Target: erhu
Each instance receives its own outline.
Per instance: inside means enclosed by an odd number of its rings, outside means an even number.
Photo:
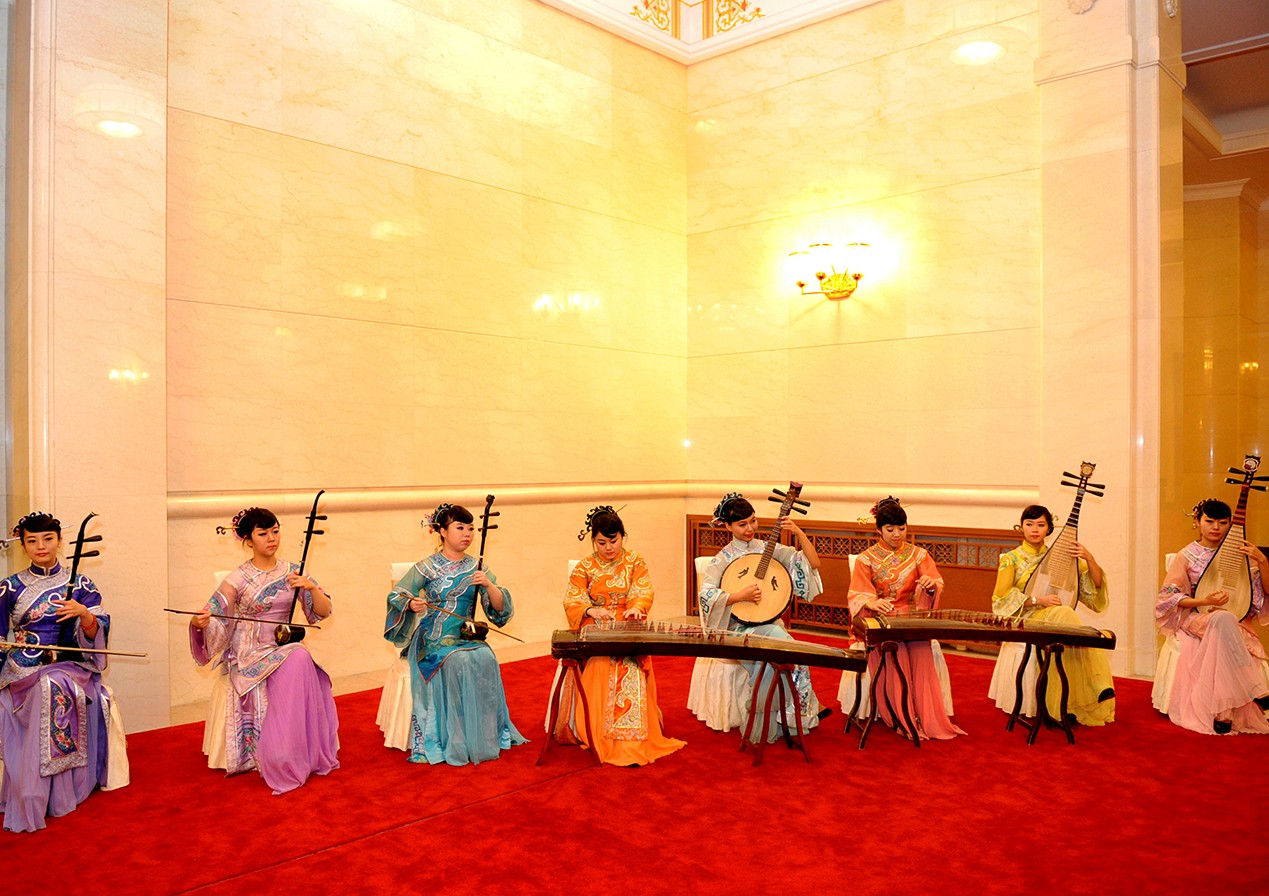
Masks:
[[[1029,597],[1053,594],[1060,598],[1062,605],[1074,608],[1078,601],[1079,589],[1079,566],[1074,551],[1078,538],[1078,523],[1083,498],[1086,493],[1100,497],[1104,495],[1105,485],[1089,482],[1097,464],[1085,461],[1081,463],[1079,476],[1063,470],[1062,486],[1076,488],[1076,496],[1065,524],[1038,563],[1033,573],[1023,587],[1023,593]],[[1079,482],[1067,481],[1068,477]]]
[[[275,629],[274,640],[280,647],[289,643],[296,643],[303,640],[307,628],[317,628],[314,626],[294,623],[289,621],[293,618],[296,604],[299,599],[299,593],[301,589],[297,587],[294,591],[292,603],[288,615],[288,623],[279,624]],[[320,499],[325,489],[319,491],[315,497],[308,517],[301,560],[297,574],[303,578],[309,549],[313,536],[325,534],[323,530],[315,528],[317,521],[327,519],[327,515],[318,515],[317,510]]]
[[[111,655],[135,657],[146,657],[147,653],[139,653],[70,646],[60,644],[48,645],[20,642],[0,641],[0,648],[27,651],[40,650],[48,653],[50,663],[65,660],[75,661],[82,658],[79,654]],[[86,528],[90,520],[98,515],[91,511],[82,521],[76,538],[69,543],[75,545],[70,573],[62,600],[72,600],[78,576],[78,570],[82,559],[99,556],[100,552],[96,549],[84,550],[84,544],[100,542],[104,539],[101,535],[85,536]]]
[[[486,496],[486,502],[481,520],[479,553],[476,571],[482,571],[487,534],[490,529],[497,529],[497,524],[490,524],[490,518],[501,514],[490,510],[496,497],[492,494]],[[474,618],[463,622],[460,632],[461,637],[465,640],[487,640],[489,626],[487,622],[478,621]],[[473,618],[475,613],[475,603],[473,609]]]
[[[1247,499],[1251,490],[1265,491],[1267,486],[1254,484],[1269,480],[1269,476],[1255,476],[1261,461],[1257,455],[1245,455],[1241,469],[1230,467],[1227,472],[1243,477],[1239,479],[1226,477],[1225,483],[1241,485],[1240,496],[1232,516],[1231,525],[1196,583],[1193,596],[1202,599],[1217,591],[1226,591],[1229,600],[1221,605],[1204,604],[1198,607],[1199,612],[1208,612],[1219,609],[1229,610],[1240,621],[1251,612],[1252,584],[1248,557],[1242,551],[1246,536],[1245,527]]]

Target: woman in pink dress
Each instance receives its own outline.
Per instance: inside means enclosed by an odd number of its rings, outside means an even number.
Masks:
[[[207,603],[190,621],[190,648],[197,665],[224,664],[228,670],[230,693],[226,702],[225,735],[227,770],[230,775],[256,768],[276,795],[302,786],[311,774],[326,774],[338,767],[338,721],[329,677],[300,642],[277,644],[275,628],[290,621],[294,602],[312,624],[332,613],[331,599],[313,579],[299,574],[299,567],[277,557],[280,539],[278,518],[270,511],[254,507],[242,511],[233,519],[233,532],[253,555],[223,580]]]
[[[891,616],[937,607],[944,581],[927,551],[907,541],[907,514],[896,497],[886,497],[872,508],[880,539],[858,556],[853,570],[848,601],[851,616]],[[921,738],[949,739],[964,732],[950,721],[943,698],[930,641],[899,643],[896,659],[908,682],[909,711]],[[887,704],[898,704],[901,692],[898,670],[888,662],[884,679],[876,684],[881,720],[892,727],[896,724]],[[879,659],[878,651],[869,654],[869,673],[875,677]],[[890,701],[882,699],[883,688]]]
[[[1216,591],[1201,598],[1192,596],[1197,582],[1230,528],[1232,513],[1227,503],[1209,498],[1196,505],[1193,512],[1200,538],[1179,551],[1171,563],[1156,602],[1156,622],[1165,635],[1176,635],[1180,649],[1168,714],[1173,723],[1201,733],[1269,733],[1265,712],[1269,707],[1269,666],[1263,646],[1251,625],[1252,618],[1269,619],[1263,587],[1264,576],[1269,575],[1269,561],[1260,549],[1246,541],[1240,548],[1250,561],[1252,585],[1251,613],[1242,622],[1222,606],[1229,601],[1225,591]],[[1219,608],[1205,612],[1199,610],[1203,605]]]

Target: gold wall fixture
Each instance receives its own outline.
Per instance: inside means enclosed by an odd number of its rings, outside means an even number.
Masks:
[[[831,242],[812,243],[808,248],[790,253],[798,272],[796,284],[804,295],[822,295],[828,299],[836,301],[847,299],[853,295],[864,275],[865,259],[871,248],[870,244],[862,242],[852,242],[837,250]],[[813,278],[818,288],[808,288]]]

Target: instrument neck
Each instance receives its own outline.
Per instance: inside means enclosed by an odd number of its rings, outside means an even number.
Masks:
[[[1238,502],[1236,507],[1233,512],[1231,527],[1241,527],[1245,526],[1246,509],[1250,488],[1249,482],[1242,485]]]

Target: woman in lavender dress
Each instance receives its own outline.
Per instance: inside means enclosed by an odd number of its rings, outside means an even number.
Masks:
[[[308,650],[300,643],[277,644],[274,635],[276,625],[290,621],[293,601],[299,605],[310,624],[331,615],[331,599],[313,579],[300,575],[297,566],[278,558],[279,522],[269,510],[253,507],[240,512],[233,520],[233,532],[252,553],[251,558],[229,574],[190,625],[191,650],[196,664],[224,664],[228,671],[230,693],[226,702],[225,734],[227,771],[230,775],[256,768],[276,795],[302,786],[311,774],[327,774],[338,766],[338,722],[328,674],[314,662]]]
[[[108,734],[113,703],[100,678],[107,664],[105,655],[74,652],[74,647],[106,650],[111,618],[101,608],[101,596],[89,578],[79,574],[68,595],[69,572],[57,558],[62,544],[60,521],[38,511],[22,518],[13,529],[31,563],[30,568],[0,581],[0,641],[12,644],[62,645],[72,650],[55,658],[49,651],[31,648],[0,648],[0,742],[3,748],[3,798],[4,828],[13,832],[44,829],[46,816],[62,816],[72,811],[98,786],[106,787],[109,764]]]

